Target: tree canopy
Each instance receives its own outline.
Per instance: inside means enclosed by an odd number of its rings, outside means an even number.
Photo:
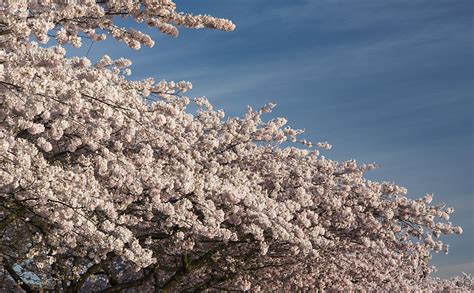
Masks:
[[[186,81],[129,80],[131,61],[104,56],[94,64],[86,57],[65,57],[64,43],[80,48],[82,37],[100,41],[110,36],[134,49],[155,44],[145,32],[117,25],[116,17],[129,17],[171,36],[178,36],[177,27],[216,29],[230,32],[235,26],[231,21],[210,16],[179,13],[171,0],[85,1],[64,4],[60,1],[3,2],[0,18],[0,289],[18,288],[30,293],[39,288],[68,292],[89,291],[117,292],[127,289],[131,292],[228,290],[285,291],[324,289],[415,290],[472,289],[472,278],[467,275],[449,280],[433,279],[429,262],[432,252],[448,251],[448,246],[437,239],[442,234],[462,234],[462,229],[448,222],[453,209],[441,204],[431,205],[431,194],[415,200],[406,196],[406,189],[389,182],[373,182],[363,176],[376,165],[333,161],[319,154],[318,149],[332,148],[327,142],[313,144],[301,138],[302,131],[288,127],[285,118],[265,118],[275,105],[269,104],[259,109],[249,108],[244,116],[225,118],[224,110],[215,110],[207,99],[200,97],[191,99],[185,94],[193,85]],[[55,45],[46,45],[51,37]],[[190,103],[198,110],[190,111]]]

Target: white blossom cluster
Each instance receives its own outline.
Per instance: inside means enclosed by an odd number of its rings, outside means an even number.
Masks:
[[[0,16],[0,24],[6,27],[5,31],[19,40],[26,39],[32,35],[36,37],[40,43],[47,43],[51,35],[61,44],[69,43],[76,47],[81,47],[83,37],[91,38],[96,41],[104,40],[109,35],[135,49],[140,49],[141,45],[152,47],[154,42],[149,35],[133,29],[117,26],[113,21],[115,16],[130,17],[141,23],[145,23],[150,27],[155,28],[162,33],[176,37],[178,33],[176,26],[183,26],[189,28],[210,28],[228,31],[234,30],[235,26],[231,21],[206,15],[194,15],[177,12],[175,3],[170,0],[147,0],[143,1],[131,0],[108,0],[104,1],[86,0],[75,1],[45,0],[37,1],[3,1],[0,5],[2,12]],[[82,32],[84,36],[80,36]]]
[[[83,1],[79,4],[56,4],[51,1],[3,4],[0,22],[0,62],[3,67],[0,84],[0,258],[2,265],[0,288],[9,289],[16,284],[27,291],[36,286],[72,292],[82,290],[116,292],[127,288],[143,292],[157,290],[236,290],[293,292],[319,289],[356,290],[473,290],[471,276],[446,281],[432,278],[429,262],[432,252],[448,251],[448,245],[438,240],[441,235],[463,232],[448,221],[453,209],[442,205],[431,205],[431,194],[415,200],[406,197],[406,189],[389,182],[374,182],[364,178],[364,173],[376,165],[331,161],[311,148],[312,142],[296,139],[303,131],[289,128],[285,118],[262,119],[275,105],[269,104],[257,110],[249,108],[244,116],[225,118],[224,111],[214,109],[206,98],[190,99],[183,94],[193,87],[189,82],[155,81],[151,79],[132,81],[125,79],[132,61],[104,56],[95,65],[85,57],[66,58],[62,46],[41,47],[31,40],[32,36],[45,43],[52,30],[58,42],[80,46],[80,32],[98,41],[110,35],[136,49],[142,44],[153,46],[153,41],[144,33],[114,26],[114,16],[130,16],[173,36],[178,35],[175,26],[232,30],[235,26],[228,20],[177,13],[175,4],[169,0],[138,1]],[[316,143],[319,149],[331,149],[329,142]],[[199,109],[194,113],[187,108],[192,102]],[[26,282],[28,276],[35,276],[36,282]],[[21,267],[25,274],[12,269]]]

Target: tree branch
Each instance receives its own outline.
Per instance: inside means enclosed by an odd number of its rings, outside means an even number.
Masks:
[[[34,293],[35,291],[26,283],[23,280],[16,272],[6,259],[4,259],[3,262],[5,268],[10,275],[19,286],[28,293]]]
[[[203,267],[211,258],[213,255],[224,247],[223,245],[220,245],[209,251],[199,258],[193,261],[188,261],[187,257],[183,257],[183,264],[175,273],[175,274],[168,279],[160,289],[164,292],[168,292],[175,287],[178,283],[183,277],[199,268]]]
[[[16,215],[14,213],[10,213],[9,215],[4,218],[4,219],[0,221],[0,231],[4,230],[6,227],[16,219]]]
[[[99,292],[102,293],[119,292],[122,290],[130,288],[137,287],[142,285],[153,277],[155,271],[153,270],[146,274],[142,277],[138,279],[124,283],[114,285]]]

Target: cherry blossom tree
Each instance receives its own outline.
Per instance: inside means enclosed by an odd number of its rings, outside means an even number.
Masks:
[[[355,161],[336,162],[320,155],[318,149],[332,148],[326,141],[313,145],[300,137],[303,131],[288,127],[285,118],[265,118],[275,105],[269,104],[259,109],[249,108],[244,116],[225,118],[224,110],[215,110],[206,98],[189,99],[185,94],[193,86],[186,81],[129,80],[131,61],[103,56],[96,64],[84,57],[65,58],[64,43],[80,48],[82,37],[100,41],[110,36],[136,50],[142,45],[153,47],[153,40],[144,32],[116,25],[116,17],[128,17],[174,37],[178,35],[177,27],[216,29],[230,32],[235,26],[231,21],[210,16],[179,13],[172,0],[79,1],[67,3],[46,1],[8,1],[1,4],[0,25],[0,289],[33,292],[38,289],[69,292],[88,291],[117,292],[125,290],[140,292],[225,290],[286,291],[322,289],[415,290],[474,289],[469,275],[449,280],[431,278],[430,258],[433,252],[448,251],[448,246],[437,239],[443,234],[462,234],[462,229],[448,222],[453,209],[441,204],[431,205],[431,194],[415,200],[406,196],[406,189],[389,182],[375,182],[364,178],[364,173],[374,168],[373,164],[358,165]],[[52,37],[56,45],[45,45]],[[196,111],[189,110],[190,103],[197,107]]]

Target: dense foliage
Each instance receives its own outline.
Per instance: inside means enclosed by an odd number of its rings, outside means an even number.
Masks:
[[[286,127],[285,118],[261,119],[275,106],[270,104],[257,111],[249,107],[244,117],[225,118],[222,110],[215,111],[206,98],[190,99],[183,94],[192,87],[189,82],[156,81],[152,79],[127,81],[131,62],[123,58],[116,60],[104,55],[95,65],[85,57],[66,58],[63,43],[79,47],[83,36],[99,42],[109,35],[135,49],[153,45],[152,39],[143,32],[114,25],[114,17],[127,16],[172,36],[178,36],[176,26],[233,30],[233,22],[208,16],[178,13],[172,0],[82,1],[78,4],[39,4],[16,1],[0,5],[0,106],[0,282],[3,289],[21,288],[30,293],[36,288],[53,289],[69,292],[102,290],[112,292],[128,289],[143,292],[158,290],[216,290],[287,291],[331,288],[336,289],[432,290],[472,288],[470,276],[445,281],[432,278],[428,261],[432,252],[447,251],[448,246],[436,239],[442,234],[462,233],[462,229],[447,222],[454,209],[431,204],[431,194],[414,201],[406,196],[406,190],[389,182],[373,182],[362,177],[374,165],[357,165],[355,161],[337,162],[320,155],[310,142],[296,138],[303,132]],[[35,43],[46,43],[53,36],[58,45],[48,46]],[[191,102],[198,107],[196,113],[186,109]],[[316,148],[331,148],[327,142],[321,142]]]

